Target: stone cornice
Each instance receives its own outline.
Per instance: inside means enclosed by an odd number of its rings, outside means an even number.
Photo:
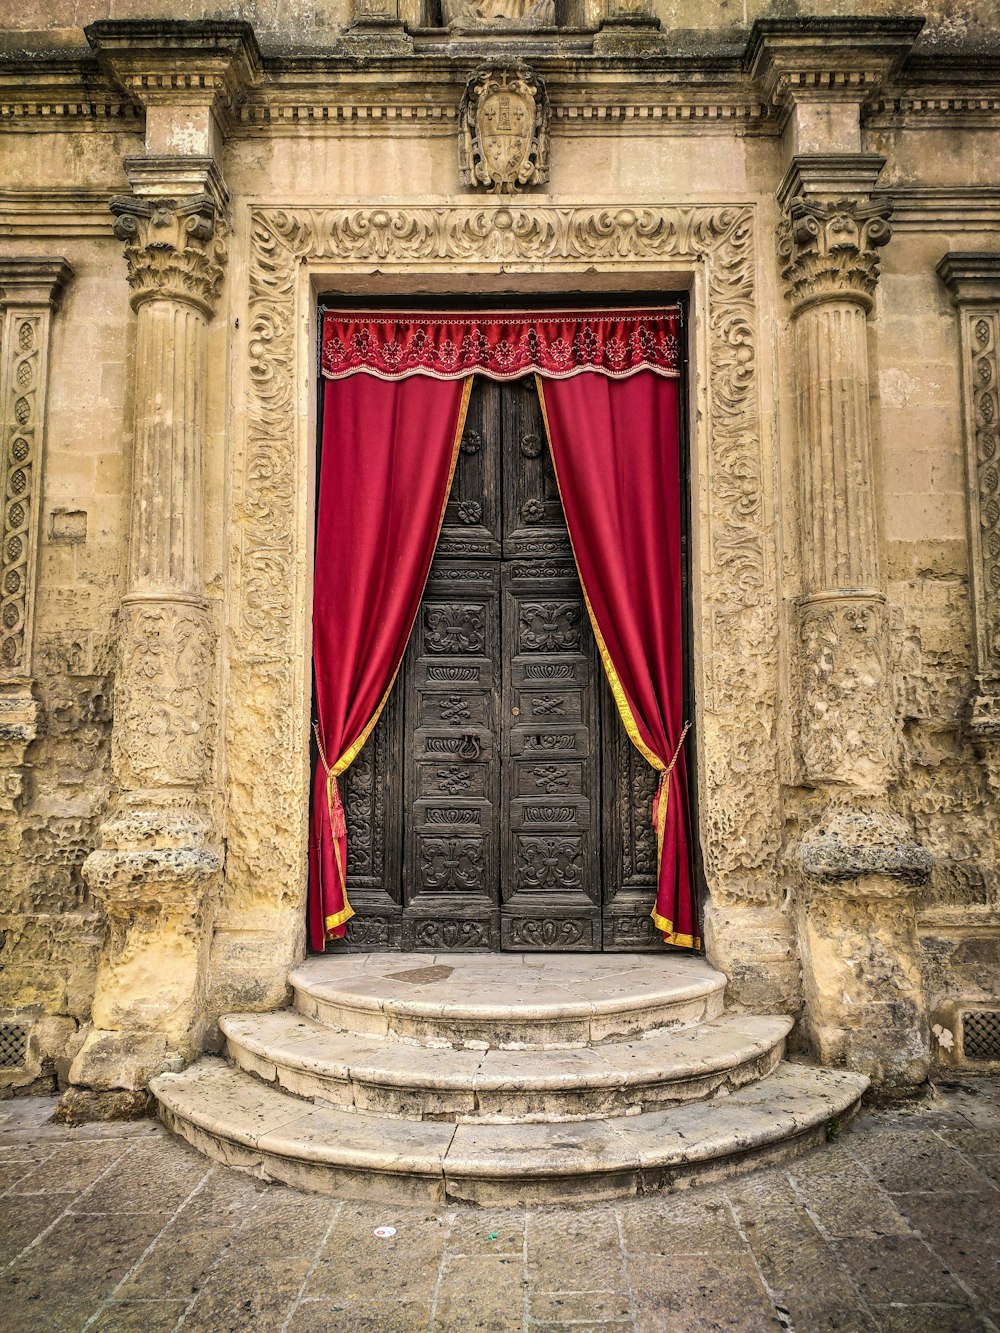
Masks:
[[[263,65],[252,26],[242,21],[102,20],[89,25],[84,31],[101,68],[143,108],[156,104],[208,103],[224,114],[231,114],[263,76]]]
[[[781,101],[801,97],[866,98],[903,65],[922,27],[923,19],[837,18],[804,18],[784,20],[759,20],[754,24],[745,54],[746,69],[761,83],[769,97]]]
[[[746,70],[760,83],[768,100],[790,103],[803,98],[866,101],[901,67],[923,27],[923,18],[805,18],[756,20],[745,53]]]
[[[841,197],[855,195],[865,197],[870,194],[885,163],[885,158],[877,154],[849,153],[812,153],[794,156],[776,193],[780,207],[786,208],[792,199],[799,197],[820,196]]]
[[[65,258],[42,256],[0,257],[0,308],[15,307],[57,309],[66,286],[73,275],[73,270]]]
[[[110,22],[87,29],[96,53],[10,55],[0,60],[0,129],[143,129],[144,107],[169,102],[212,102],[228,132],[240,134],[402,130],[411,125],[421,132],[454,125],[462,89],[481,54],[480,48],[417,33],[417,53],[359,61],[334,41],[324,53],[258,55],[249,26],[229,23]],[[904,58],[920,24],[915,20],[813,19],[757,23],[742,58],[729,42],[716,48],[641,51],[624,59],[593,51],[593,33],[562,34],[557,41],[523,48],[550,92],[554,126],[565,133],[656,122],[680,129],[739,123],[743,131],[774,134],[794,98],[829,98],[862,102],[865,119],[879,123],[997,124],[1000,120],[1000,52],[961,59],[953,53]]]
[[[966,305],[980,302],[995,305],[1000,303],[1000,250],[993,252],[971,251],[952,251],[946,254],[937,265],[936,271],[949,290],[955,305]]]

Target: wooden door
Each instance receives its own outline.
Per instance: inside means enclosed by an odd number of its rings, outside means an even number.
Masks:
[[[348,925],[348,942],[359,948],[556,950],[641,949],[658,946],[649,913],[655,889],[655,842],[649,814],[656,777],[628,741],[603,677],[568,538],[533,380],[504,385],[477,379],[434,563],[396,688],[371,740],[346,776],[349,893],[357,915]]]

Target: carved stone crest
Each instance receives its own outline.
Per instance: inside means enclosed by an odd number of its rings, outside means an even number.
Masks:
[[[548,178],[548,147],[549,105],[543,82],[523,64],[490,64],[482,65],[469,80],[460,105],[460,172],[463,185],[482,186],[494,193],[512,193],[525,185],[544,184]]]

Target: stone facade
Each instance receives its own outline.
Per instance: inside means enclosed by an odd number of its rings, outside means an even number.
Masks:
[[[207,20],[196,2],[160,22],[145,4],[111,22],[56,1],[5,33],[0,98],[0,411],[4,454],[0,605],[0,1034],[16,1054],[0,1072],[0,1090],[58,1078],[84,1095],[140,1096],[149,1078],[216,1044],[221,1013],[282,1005],[290,967],[303,956],[309,744],[309,605],[319,293],[395,297],[687,293],[690,311],[690,424],[696,771],[708,958],[728,975],[736,1009],[794,1014],[799,1045],[892,1085],[920,1082],[933,1067],[990,1067],[964,1040],[965,1013],[1000,1009],[997,794],[1000,777],[1000,486],[996,462],[1000,320],[1000,41],[988,12],[942,2],[838,7],[838,18],[779,19],[754,3],[732,24],[725,4],[618,5],[576,0],[554,7],[453,5],[391,0],[313,6],[300,16],[266,3]],[[475,72],[506,68],[536,99],[534,158],[498,197],[472,166]]]

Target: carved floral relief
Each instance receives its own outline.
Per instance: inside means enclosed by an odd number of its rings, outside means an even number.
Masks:
[[[707,302],[699,314],[707,339],[707,511],[701,549],[700,604],[705,623],[698,690],[702,717],[702,839],[712,892],[742,900],[765,898],[775,890],[780,831],[774,768],[776,625],[763,490],[756,340],[754,209],[749,206],[693,207],[554,207],[510,202],[446,207],[257,208],[250,215],[245,448],[235,495],[241,519],[234,557],[234,646],[230,681],[231,699],[254,698],[254,708],[233,708],[228,731],[235,756],[253,751],[273,778],[274,791],[233,790],[229,865],[249,874],[295,880],[300,850],[294,821],[266,848],[243,846],[238,827],[252,827],[276,806],[291,811],[302,800],[301,767],[292,722],[302,711],[303,677],[288,667],[306,640],[304,612],[294,593],[304,575],[305,551],[299,536],[300,446],[295,425],[305,368],[297,363],[297,282],[303,261],[332,268],[386,264],[402,268],[450,265],[471,274],[484,265],[629,267],[636,263],[705,267]],[[444,619],[423,629],[441,640],[473,630]]]

